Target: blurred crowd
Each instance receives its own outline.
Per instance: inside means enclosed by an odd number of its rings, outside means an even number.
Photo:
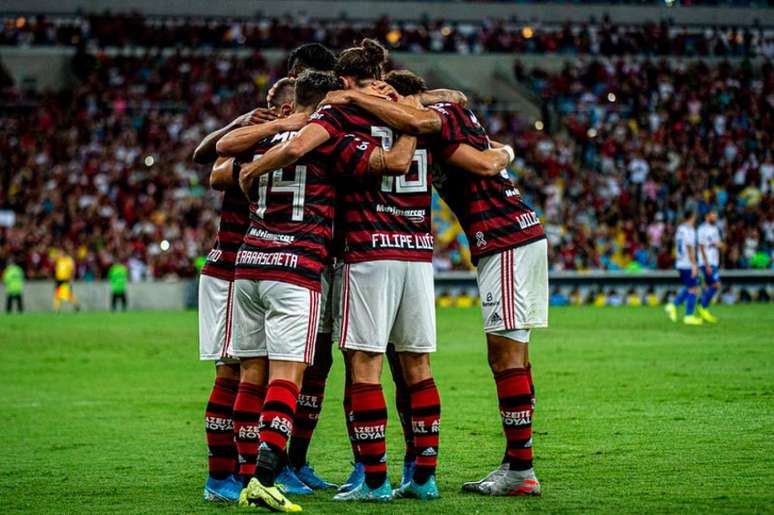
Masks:
[[[544,111],[556,119],[532,122],[485,100],[475,98],[473,106],[494,139],[513,144],[519,156],[512,170],[523,194],[542,216],[550,239],[551,267],[555,270],[614,270],[671,269],[673,260],[672,239],[679,216],[686,209],[718,209],[727,246],[722,259],[726,268],[769,268],[774,247],[774,70],[769,62],[756,69],[743,65],[672,64],[624,58],[569,65],[558,74],[515,67],[516,77],[542,99]],[[206,187],[208,168],[192,164],[191,152],[204,135],[262,103],[267,88],[284,70],[271,69],[258,52],[246,57],[147,54],[141,57],[109,57],[78,52],[71,63],[83,82],[71,91],[41,95],[11,87],[3,89],[0,132],[0,263],[11,258],[23,265],[29,277],[49,277],[54,253],[59,248],[76,258],[78,278],[103,278],[113,261],[127,262],[131,279],[192,276],[214,240],[220,196]],[[471,265],[466,240],[447,208],[436,197],[433,218],[437,241],[435,265],[438,270],[466,269]]]
[[[688,27],[675,25],[666,21],[625,26],[611,23],[607,17],[581,24],[544,25],[512,20],[485,20],[479,23],[426,19],[420,22],[395,21],[384,17],[376,21],[349,20],[345,15],[333,20],[317,20],[297,17],[269,18],[259,16],[243,19],[182,17],[146,17],[138,13],[120,14],[102,13],[77,16],[8,16],[3,19],[0,45],[55,45],[76,46],[82,44],[96,48],[115,47],[176,47],[182,43],[191,48],[271,48],[290,49],[306,42],[316,41],[333,48],[343,48],[364,36],[375,37],[394,50],[418,52],[453,52],[466,54],[497,53],[555,53],[602,56],[638,54],[649,55],[710,56],[757,56],[774,57],[774,32],[760,27]]]

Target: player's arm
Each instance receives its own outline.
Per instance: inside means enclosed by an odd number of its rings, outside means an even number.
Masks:
[[[247,150],[261,140],[283,132],[299,130],[306,124],[308,117],[307,113],[296,113],[285,118],[281,118],[258,124],[241,127],[229,132],[221,137],[217,142],[216,146],[217,154],[221,156],[235,156]]]
[[[293,138],[282,144],[274,146],[258,159],[242,165],[239,175],[239,184],[249,199],[253,199],[253,185],[258,177],[273,170],[281,169],[294,163],[302,157],[327,141],[330,137],[328,130],[317,124],[308,124]]]
[[[354,90],[340,90],[329,93],[323,101],[323,104],[354,104],[359,106],[385,122],[389,126],[401,132],[412,134],[428,134],[440,132],[442,125],[440,115],[431,109],[420,109],[403,102],[395,102]]]
[[[467,107],[468,100],[465,94],[458,90],[446,89],[436,89],[423,92],[419,95],[419,100],[424,106],[445,102],[453,102]]]
[[[488,176],[494,176],[498,174],[512,162],[515,156],[513,149],[509,146],[505,146],[498,148],[481,151],[467,144],[460,144],[445,161],[446,163],[465,170],[475,175]]]
[[[386,150],[380,147],[376,148],[369,156],[368,169],[369,173],[392,176],[399,175],[405,175],[410,169],[416,147],[417,139],[413,136],[404,134],[399,137],[397,141],[390,150]]]
[[[696,256],[696,244],[692,245],[686,245],[687,249],[688,256],[691,263],[692,276],[698,275],[698,268]]]
[[[240,116],[224,127],[212,132],[205,137],[195,149],[193,155],[193,162],[200,164],[207,164],[213,162],[217,157],[216,144],[225,135],[237,128],[249,125],[255,123],[261,123],[272,120],[277,117],[271,110],[264,108],[257,108]]]
[[[233,186],[238,186],[238,168],[234,157],[219,156],[214,163],[209,179],[210,187],[215,190],[223,191]]]

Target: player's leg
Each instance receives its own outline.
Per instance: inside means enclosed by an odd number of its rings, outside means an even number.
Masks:
[[[121,302],[121,307],[123,312],[127,312],[127,297],[126,292],[122,292],[124,293],[121,293],[119,299]]]
[[[288,457],[290,465],[298,478],[311,489],[336,489],[336,485],[320,478],[308,463],[308,451],[313,433],[317,425],[322,407],[328,375],[332,366],[332,297],[333,293],[332,282],[332,270],[327,268],[323,273],[320,296],[321,300],[319,331],[316,338],[314,360],[312,364],[305,370],[298,402],[291,438],[288,449]]]
[[[401,303],[390,336],[398,353],[410,400],[410,419],[416,453],[415,467],[411,480],[397,490],[396,496],[430,500],[440,496],[435,479],[435,474],[438,458],[441,410],[440,397],[430,368],[430,354],[436,350],[435,325],[435,302],[432,263],[404,262],[405,273]]]
[[[405,448],[403,466],[403,471],[400,484],[401,487],[410,482],[412,478],[415,465],[416,454],[414,444],[414,437],[411,418],[411,399],[401,363],[400,358],[393,344],[388,344],[386,355],[395,387],[395,400],[396,410],[399,417],[404,438]]]
[[[80,310],[80,304],[75,294],[71,283],[68,282],[66,290],[67,294],[67,300],[74,308],[76,312]]]
[[[57,281],[54,292],[52,303],[52,307],[55,312],[59,312],[61,308],[62,296],[62,290],[63,282]]]
[[[286,446],[292,432],[300,387],[307,364],[314,361],[315,343],[319,318],[320,302],[320,292],[287,283],[274,281],[262,281],[258,283],[259,295],[266,307],[265,322],[266,346],[269,358],[269,381],[259,429],[259,447],[255,473],[240,497],[240,506],[264,505],[275,511],[301,511],[301,507],[287,500],[284,494],[288,492],[286,483],[284,493],[277,488],[280,473],[286,468]]]
[[[383,357],[387,344],[389,331],[396,314],[400,298],[399,282],[394,278],[398,262],[380,261],[345,264],[342,273],[342,308],[339,332],[340,344],[349,354],[351,386],[352,429],[358,448],[359,458],[364,465],[365,480],[348,491],[335,495],[334,501],[387,501],[392,499],[392,490],[386,473],[387,469],[385,434],[387,419],[386,405],[380,380]]]
[[[685,288],[687,289],[685,314],[683,318],[683,322],[688,325],[700,325],[704,322],[701,318],[695,315],[695,311],[699,289],[698,284],[699,279],[698,276],[692,276],[689,270],[688,273],[684,275],[684,280]]]
[[[720,280],[717,267],[711,267],[708,273],[707,269],[703,269],[705,289],[702,294],[699,306],[697,308],[697,313],[705,322],[716,323],[717,319],[709,310],[712,301],[720,286]]]
[[[531,423],[534,406],[534,386],[531,379],[532,371],[528,355],[529,327],[547,327],[548,303],[547,241],[544,240],[484,258],[479,262],[478,278],[487,343],[489,364],[496,383],[502,423],[506,439],[506,460],[500,467],[481,480],[462,485],[464,490],[495,495],[540,495],[540,487],[532,467],[532,438]]]
[[[677,320],[677,308],[685,302],[689,296],[689,287],[686,281],[690,282],[690,270],[684,270],[680,269],[678,272],[680,276],[680,280],[683,285],[671,302],[667,302],[665,309],[666,312],[671,321],[676,322]]]
[[[233,282],[207,276],[202,276],[199,285],[199,341],[200,359],[216,362],[216,375],[205,412],[205,429],[208,448],[208,476],[204,490],[204,500],[219,502],[234,502],[238,499],[241,483],[235,475],[237,464],[237,451],[233,438],[234,419],[233,414],[239,383],[239,368],[235,360],[229,360],[228,353],[229,343],[231,339],[231,310],[233,295]]]

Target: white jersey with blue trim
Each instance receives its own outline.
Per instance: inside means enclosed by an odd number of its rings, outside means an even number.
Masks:
[[[715,267],[719,266],[719,247],[718,245],[721,241],[720,232],[717,225],[704,222],[698,227],[698,245],[704,246],[704,253],[707,259],[707,263],[705,263],[701,252],[697,246],[697,254],[698,264],[701,266],[708,264]]]
[[[690,269],[692,266],[688,250],[691,246],[695,252],[696,250],[696,231],[694,227],[687,223],[683,223],[678,226],[676,236],[676,260],[675,265],[677,269]]]

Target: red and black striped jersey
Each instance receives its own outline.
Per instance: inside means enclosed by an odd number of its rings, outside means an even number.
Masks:
[[[343,184],[339,196],[338,208],[344,211],[336,228],[338,237],[343,235],[344,249],[344,261],[348,263],[378,260],[420,261],[427,262],[432,261],[433,239],[431,231],[431,184],[430,167],[432,163],[432,153],[429,148],[418,144],[409,174],[396,177],[382,177],[370,176],[356,183]],[[393,130],[376,117],[356,106],[338,106],[324,105],[310,117],[310,122],[322,126],[334,138],[347,133],[352,133],[386,149],[390,149],[396,136]]]
[[[444,164],[434,175],[434,185],[439,194],[454,212],[466,234],[470,247],[472,260],[476,264],[479,258],[520,246],[545,238],[545,232],[535,211],[524,202],[519,191],[513,183],[506,170],[493,177],[479,176]],[[473,113],[460,105],[453,103],[439,103],[429,107],[440,114],[442,125],[440,136],[442,148],[441,157],[448,158],[463,142],[480,150],[490,149],[489,138]]]
[[[335,182],[337,178],[365,175],[368,170],[369,156],[377,146],[352,134],[331,139],[290,166],[264,174],[258,180],[256,201],[250,204],[250,223],[237,257],[235,278],[240,279],[281,281],[319,291],[322,271],[329,260],[336,195]],[[259,142],[242,160],[257,160],[273,146],[294,137],[297,132],[285,132]]]
[[[244,193],[236,186],[225,191],[223,196],[220,221],[215,243],[208,255],[207,260],[201,271],[202,274],[229,281],[234,280],[234,275],[236,256],[249,225],[249,217],[248,202]]]

